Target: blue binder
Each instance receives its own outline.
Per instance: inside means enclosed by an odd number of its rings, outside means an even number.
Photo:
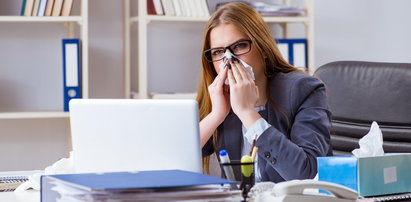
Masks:
[[[63,55],[63,82],[64,90],[63,88],[64,94],[64,111],[69,111],[69,101],[74,98],[82,98],[81,91],[81,70],[80,43],[80,39],[62,39]]]
[[[220,178],[199,173],[179,170],[159,170],[157,171],[142,171],[133,173],[131,172],[116,172],[97,174],[98,173],[51,175],[46,175],[41,177],[41,201],[43,202],[54,201],[59,195],[53,188],[56,184],[61,183],[67,186],[71,186],[88,191],[115,191],[115,192],[128,190],[149,189],[156,189],[189,187],[201,185],[220,184],[235,184],[235,182]]]
[[[290,64],[296,67],[301,68],[307,68],[308,66],[307,41],[306,39],[277,39],[277,44],[283,56],[288,62]]]

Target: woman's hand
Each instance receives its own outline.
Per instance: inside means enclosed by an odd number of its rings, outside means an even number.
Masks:
[[[230,94],[231,106],[234,112],[240,119],[246,128],[250,126],[261,117],[255,109],[255,106],[258,100],[259,96],[258,88],[253,80],[250,75],[242,64],[242,63],[234,59],[231,63],[231,68],[228,72],[228,78],[230,86]]]
[[[222,71],[221,69],[218,75],[210,86],[208,86],[208,90],[209,92],[212,105],[212,110],[210,114],[213,118],[217,120],[221,123],[225,118],[228,114],[230,110],[229,91],[228,93],[229,87],[223,83],[226,80],[228,67],[224,67]]]
[[[201,120],[199,125],[200,129],[200,143],[202,148],[210,138],[216,129],[224,120],[228,114],[230,110],[230,103],[229,99],[228,86],[223,83],[227,77],[227,67],[226,67],[220,71],[218,75],[210,86],[208,86],[208,89],[210,96],[212,106],[212,110],[210,114],[208,114],[205,118]]]

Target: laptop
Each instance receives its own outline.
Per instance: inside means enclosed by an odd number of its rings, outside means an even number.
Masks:
[[[187,99],[177,100],[131,99],[72,99],[69,104],[71,129],[75,171],[79,173],[96,172],[110,172],[177,169],[196,172],[202,172],[199,133],[199,124],[198,105],[196,101]]]

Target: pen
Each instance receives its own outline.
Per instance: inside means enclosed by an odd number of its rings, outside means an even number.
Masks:
[[[251,149],[249,155],[250,156],[252,156],[252,154],[254,150],[255,144],[256,144],[257,134],[254,134],[253,139],[252,146],[251,144]]]
[[[255,158],[258,151],[258,147],[254,146],[254,149],[253,147],[251,157],[253,161],[254,162],[255,162]]]
[[[235,178],[233,170],[231,166],[227,165],[223,165],[223,169],[226,176],[228,180],[235,181],[236,181]],[[230,163],[230,159],[226,150],[220,150],[219,155],[221,163]],[[237,186],[232,184],[231,187],[237,189]]]

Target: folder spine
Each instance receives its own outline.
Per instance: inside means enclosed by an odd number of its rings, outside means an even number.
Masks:
[[[80,39],[62,39],[63,55],[63,84],[64,90],[63,88],[64,96],[64,111],[69,111],[69,100],[76,98],[82,98],[81,83],[81,70],[80,43]]]
[[[279,47],[285,45],[284,53],[280,48],[280,51],[285,59],[288,60],[287,62],[292,65],[299,68],[308,68],[308,54],[307,43],[307,39],[299,39],[295,38],[297,39],[277,39],[277,43]]]

